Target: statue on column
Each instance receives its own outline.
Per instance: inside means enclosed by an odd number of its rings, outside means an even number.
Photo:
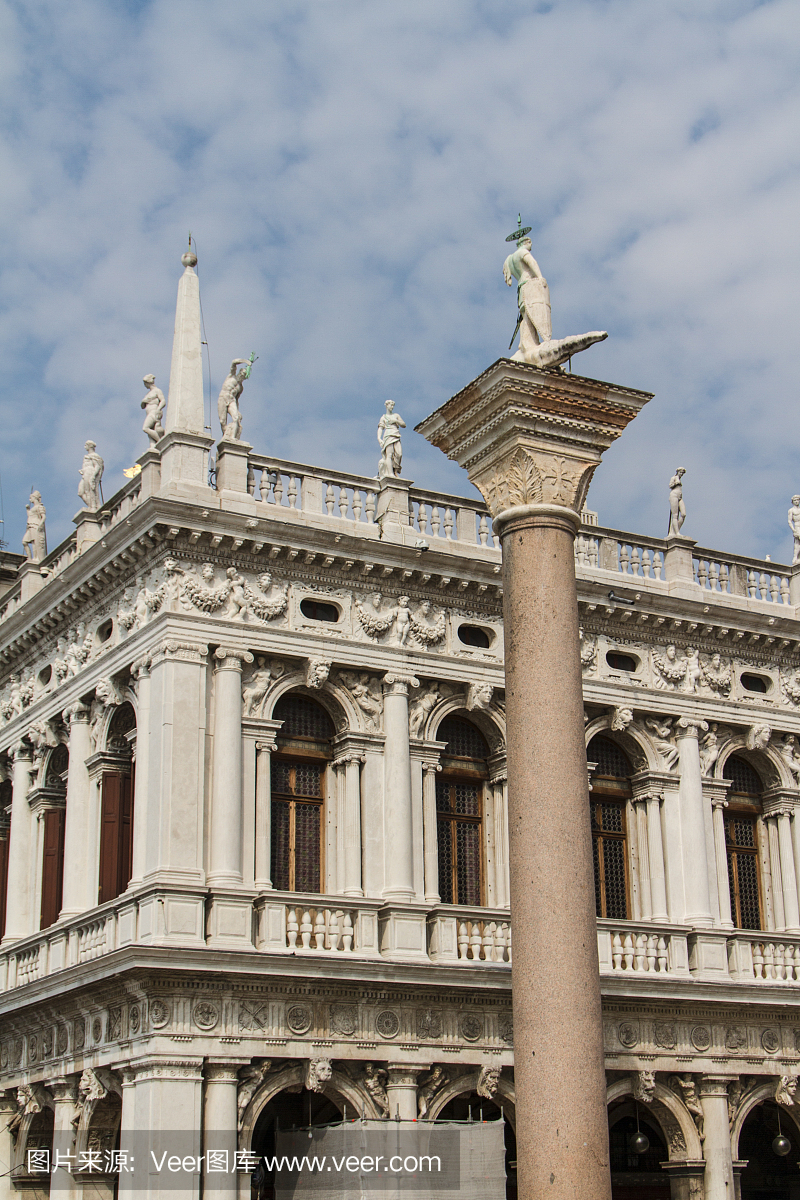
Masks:
[[[162,391],[155,386],[155,375],[148,374],[143,377],[143,383],[148,390],[144,398],[141,402],[141,408],[146,410],[146,417],[142,428],[154,446],[165,434],[162,423],[162,418],[167,402]]]
[[[89,510],[97,510],[101,505],[102,501],[100,492],[102,476],[104,469],[104,461],[96,450],[96,443],[90,440],[85,443],[85,453],[80,471],[81,481],[78,488],[78,495]]]
[[[791,503],[792,506],[788,513],[788,522],[793,535],[793,543],[794,547],[793,551],[792,566],[800,564],[800,495],[792,496]]]
[[[238,403],[243,390],[244,383],[250,376],[253,363],[257,358],[252,352],[249,359],[236,359],[232,361],[229,373],[224,382],[218,398],[218,413],[223,440],[240,440],[242,424],[242,418]]]
[[[22,540],[23,548],[29,561],[36,562],[42,561],[47,555],[46,533],[45,526],[46,510],[39,491],[34,489],[31,493],[27,509],[27,520],[26,529]]]
[[[377,433],[377,437],[382,453],[378,474],[379,480],[395,477],[401,474],[402,452],[400,429],[406,428],[406,424],[399,414],[394,412],[395,405],[393,400],[386,400],[385,404],[386,412],[380,419]]]
[[[685,521],[686,511],[682,490],[682,479],[686,472],[686,468],[678,468],[669,481],[669,495],[670,517],[668,532],[668,537],[680,536],[681,530]]]
[[[530,227],[521,227],[521,216],[518,229],[506,238],[507,242],[516,241],[518,247],[505,260],[503,270],[505,281],[510,288],[516,283],[519,314],[516,329],[509,345],[510,351],[519,330],[521,343],[512,360],[528,363],[541,369],[555,368],[592,344],[606,339],[608,334],[602,330],[553,340],[552,335],[550,298],[548,284],[531,252],[532,243],[529,237]]]

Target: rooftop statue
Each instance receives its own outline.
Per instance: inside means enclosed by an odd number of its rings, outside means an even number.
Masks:
[[[97,510],[101,505],[102,501],[100,492],[102,476],[104,469],[104,461],[96,450],[96,443],[90,440],[85,443],[85,453],[80,471],[81,481],[78,488],[78,495],[89,510]]]
[[[669,493],[670,519],[667,537],[675,537],[680,536],[681,530],[685,521],[686,511],[682,490],[682,479],[686,472],[686,468],[678,468],[669,481]]]
[[[792,506],[788,513],[788,522],[793,534],[794,546],[792,562],[792,566],[800,564],[800,496],[794,495],[791,501]]]
[[[229,373],[224,382],[218,398],[218,413],[223,440],[241,440],[242,417],[239,409],[238,402],[243,390],[244,383],[250,376],[253,363],[257,358],[253,351],[249,359],[236,359],[232,361]],[[243,368],[237,371],[238,366]]]
[[[378,478],[382,480],[401,475],[402,451],[400,428],[406,428],[406,424],[400,416],[394,412],[394,400],[386,400],[385,404],[386,412],[380,419],[377,434],[378,441],[382,451],[382,457],[379,465]]]
[[[607,338],[607,332],[599,331],[557,339],[552,339],[550,298],[548,284],[531,252],[530,227],[521,227],[521,217],[518,229],[507,237],[506,241],[517,241],[517,249],[504,260],[503,272],[506,283],[510,288],[516,281],[519,313],[518,322],[508,349],[513,345],[518,330],[520,333],[520,346],[511,359],[531,364],[542,369],[557,367],[591,345]]]
[[[141,402],[141,408],[146,410],[146,417],[142,428],[154,445],[166,434],[161,421],[167,403],[162,391],[155,386],[155,377],[152,373],[143,377],[143,382],[148,390],[144,398]]]
[[[47,555],[46,533],[45,526],[46,510],[39,491],[35,490],[31,492],[29,503],[26,507],[28,513],[26,528],[22,541],[23,547],[28,559],[33,562],[41,562]]]

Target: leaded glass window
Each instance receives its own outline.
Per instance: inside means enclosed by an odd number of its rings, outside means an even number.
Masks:
[[[761,808],[760,796],[762,783],[755,769],[744,759],[733,755],[725,762],[723,775],[733,783],[724,817],[727,858],[732,920],[737,928],[758,930],[762,929],[762,910],[758,848],[758,820]]]
[[[447,742],[442,758],[443,770],[436,783],[439,892],[443,903],[477,906],[482,904],[483,882],[482,820],[483,812],[484,780],[487,774],[486,762],[490,752],[487,742],[480,730],[467,719],[452,715],[441,722],[437,732],[437,740]]]
[[[323,889],[323,830],[326,768],[330,755],[329,741],[334,733],[334,725],[327,711],[313,699],[290,692],[276,704],[273,715],[284,722],[277,736],[277,750],[271,760],[271,878],[275,889],[319,894]]]
[[[592,836],[596,908],[597,916],[615,919],[627,919],[629,915],[628,863],[626,817],[626,804],[631,795],[630,777],[632,773],[631,764],[619,746],[609,738],[595,736],[587,748],[587,759],[597,764],[592,780],[592,790],[590,794],[590,813]]]

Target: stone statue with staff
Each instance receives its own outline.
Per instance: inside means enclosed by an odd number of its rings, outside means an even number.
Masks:
[[[242,418],[238,403],[243,390],[244,383],[250,376],[253,363],[258,359],[253,351],[248,359],[236,359],[232,361],[229,373],[224,382],[218,398],[218,415],[221,427],[223,440],[241,440]]]

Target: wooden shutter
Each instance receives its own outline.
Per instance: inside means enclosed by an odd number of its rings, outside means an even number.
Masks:
[[[122,777],[119,870],[117,895],[121,894],[127,887],[132,875],[132,857],[133,845],[134,793],[135,780],[134,771],[136,767],[132,766],[131,775]]]
[[[120,853],[124,776],[114,773],[104,773],[102,777],[101,796],[101,826],[99,884],[98,902],[102,903],[114,898],[119,894],[118,885],[120,870]]]
[[[62,905],[64,847],[65,809],[47,810],[44,815],[44,827],[43,864],[40,921],[40,929],[48,928],[57,921]]]

